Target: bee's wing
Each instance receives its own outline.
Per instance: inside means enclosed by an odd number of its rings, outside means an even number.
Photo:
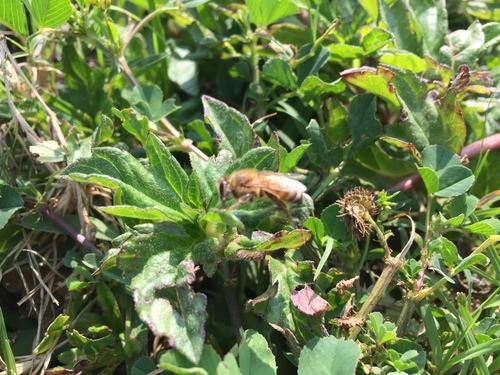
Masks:
[[[272,193],[274,191],[293,191],[302,193],[307,190],[306,186],[300,182],[291,178],[284,174],[280,174],[271,172],[260,172],[259,178],[252,180],[245,184],[249,187],[257,187],[261,189]]]

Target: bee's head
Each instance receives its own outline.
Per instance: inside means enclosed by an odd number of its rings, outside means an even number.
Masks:
[[[218,189],[219,197],[221,202],[221,206],[223,206],[226,200],[227,200],[231,197],[232,193],[228,179],[225,177],[221,177],[218,182]]]

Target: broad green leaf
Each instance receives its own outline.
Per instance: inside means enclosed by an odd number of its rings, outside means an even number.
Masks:
[[[97,298],[100,308],[102,312],[102,317],[105,323],[115,332],[123,332],[125,327],[124,328],[124,323],[121,317],[120,306],[119,308],[118,302],[110,287],[103,281],[99,281],[96,286]]]
[[[28,35],[27,20],[24,7],[22,1],[4,0],[0,0],[0,23],[4,24],[15,32],[24,36]]]
[[[265,28],[281,18],[296,14],[299,10],[298,6],[291,0],[269,0],[264,2],[257,0],[245,0],[249,10],[250,16],[250,21],[259,27],[263,27]]]
[[[154,256],[160,255],[166,252],[170,254],[170,261],[180,263],[183,259],[187,257],[192,248],[200,239],[200,232],[190,226],[186,229],[174,223],[167,222],[163,223],[142,225],[134,228],[137,234],[129,239],[121,245],[121,249],[117,256],[116,266],[129,273],[135,270],[139,270]]]
[[[439,241],[437,247],[439,252],[441,255],[443,260],[448,267],[453,267],[459,260],[457,248],[453,242],[444,237],[441,237],[435,241]]]
[[[102,206],[98,208],[106,213],[120,217],[132,218],[137,219],[150,221],[152,222],[169,221],[170,217],[161,210],[155,207],[151,207],[141,208],[135,206],[125,205],[119,205],[118,204],[111,206]]]
[[[462,221],[458,224],[460,224],[472,214],[476,208],[479,201],[476,197],[466,194],[462,194],[452,199],[448,208],[449,217],[453,218],[462,215]]]
[[[491,22],[483,25],[483,30],[485,37],[485,42],[480,50],[482,55],[487,49],[491,47],[500,43],[500,22]],[[497,17],[497,21],[500,21],[500,5],[497,4],[497,10],[496,8]]]
[[[476,21],[471,24],[467,30],[457,30],[447,35],[448,44],[442,46],[441,49],[440,62],[451,66],[454,71],[456,71],[460,65],[464,65],[473,66],[477,59],[480,51],[485,41],[485,36],[483,32],[481,23]]]
[[[472,254],[467,257],[461,261],[454,271],[455,275],[473,266],[478,264],[484,267],[488,265],[490,261],[489,260],[487,256],[483,254]]]
[[[419,166],[418,171],[421,176],[424,183],[429,194],[433,194],[438,190],[439,184],[439,179],[437,174],[433,169],[425,167],[420,167]]]
[[[500,233],[500,221],[495,218],[491,218],[466,226],[465,229],[473,233],[479,234],[487,236],[491,236]]]
[[[452,166],[445,169],[439,176],[439,186],[438,191],[434,192],[436,196],[445,197],[452,197],[456,196],[461,195],[467,192],[472,185],[475,179],[473,174],[471,170],[464,166]]]
[[[69,0],[22,0],[34,18],[39,28],[57,28],[63,25],[69,18],[73,12],[73,8]]]
[[[324,226],[325,234],[337,240],[339,240],[346,236],[349,231],[344,222],[339,216],[340,214],[340,207],[336,204],[332,204],[324,209],[321,214],[321,220]]]
[[[198,183],[200,194],[205,207],[214,207],[218,204],[217,189],[218,182],[219,180],[232,163],[232,156],[228,150],[221,150],[216,158],[212,157],[207,161],[204,161],[191,153],[190,156],[191,166],[193,170],[192,174],[196,175],[196,178],[192,179],[192,183]]]
[[[157,370],[157,368],[155,362],[150,358],[146,356],[139,358],[133,365],[131,370],[131,374],[136,375],[146,375],[151,373]]]
[[[306,129],[310,136],[310,142],[311,146],[308,148],[307,153],[313,164],[326,170],[327,170],[331,167],[335,167],[339,165],[341,161],[341,151],[340,147],[336,146],[329,148],[326,145],[324,136],[316,120],[311,120]]]
[[[411,0],[412,13],[421,30],[422,46],[423,53],[428,54],[436,58],[439,57],[440,48],[445,44],[445,38],[448,32],[448,15],[445,0]]]
[[[450,167],[455,166],[462,166],[460,158],[457,154],[450,150],[445,148],[438,145],[432,145],[423,150],[422,155],[422,166],[430,168],[439,173]]]
[[[24,202],[22,198],[13,187],[2,183],[0,183],[0,229],[4,228],[13,214],[24,206]]]
[[[262,295],[254,299],[247,302],[247,309],[261,316],[269,323],[281,330],[289,329],[293,332],[297,329],[292,315],[290,298],[292,291],[294,291],[297,285],[303,283],[299,276],[295,271],[291,260],[285,258],[285,264],[271,257],[268,257],[269,261],[269,268],[271,279],[270,285],[267,291]]]
[[[200,86],[198,80],[198,63],[195,61],[182,56],[190,54],[188,48],[181,48],[177,47],[174,50],[168,61],[168,76],[171,81],[176,83],[182,91],[192,96],[198,96],[199,94]]]
[[[378,1],[376,0],[358,0],[359,3],[370,16],[373,22],[376,22],[378,17]]]
[[[329,60],[341,65],[345,65],[346,61],[362,58],[365,56],[365,50],[361,46],[345,44],[340,43],[340,44],[334,43],[329,46],[330,56]]]
[[[131,109],[125,109],[120,111],[113,107],[113,114],[118,117],[122,122],[124,129],[134,136],[138,140],[143,144],[145,144],[149,130],[149,122],[147,117],[141,115],[136,113]]]
[[[371,54],[387,45],[393,38],[393,35],[388,31],[381,28],[375,27],[367,34],[363,37],[362,44],[366,55],[371,55]]]
[[[298,58],[307,58],[301,63],[297,67],[298,85],[302,87],[302,84],[307,77],[316,75],[319,71],[328,61],[330,54],[329,48],[324,47],[320,47],[316,49],[312,55],[313,51],[313,46],[311,43],[300,48],[298,54]]]
[[[165,370],[169,371],[169,373],[178,374],[191,374],[202,375],[217,374],[217,367],[221,361],[220,357],[211,345],[205,345],[199,362],[197,367],[192,365],[194,364],[190,361],[176,349],[170,349],[160,357],[158,367]],[[148,373],[143,375],[150,374]]]
[[[326,100],[326,106],[328,113],[328,118],[323,131],[325,143],[327,147],[331,147],[345,141],[349,138],[350,134],[347,122],[348,111],[340,101],[336,98],[332,98]]]
[[[39,155],[40,162],[45,163],[55,163],[60,162],[65,160],[66,153],[64,151],[59,145],[58,143],[52,140],[47,140],[49,141],[44,141],[35,146],[30,146],[29,148],[31,153]]]
[[[131,287],[134,292],[134,298],[139,316],[150,328],[157,335],[167,337],[171,347],[175,348],[193,363],[198,363],[202,354],[205,335],[204,325],[206,318],[206,296],[192,291],[189,286],[195,279],[194,263],[176,256],[171,252],[164,252],[150,258],[141,273],[132,280]],[[161,294],[160,291],[173,288],[172,293]]]
[[[163,93],[159,87],[155,85],[141,87],[136,85],[132,91],[125,91],[124,96],[130,103],[135,110],[140,114],[147,117],[152,122],[158,121],[179,109],[175,104],[175,99],[169,99],[163,102]]]
[[[367,148],[373,144],[378,138],[382,131],[382,126],[379,120],[375,116],[375,111],[376,107],[375,102],[375,96],[368,94],[355,96],[350,105],[349,115],[347,121],[352,137],[352,143],[346,158],[351,158],[355,156],[357,152]]]
[[[288,89],[295,89],[297,86],[297,79],[291,68],[289,63],[281,59],[274,58],[267,61],[263,67],[261,75],[262,79],[266,80],[276,85],[281,86]]]
[[[95,130],[92,136],[92,143],[94,147],[96,147],[108,141],[112,137],[114,130],[114,126],[112,121],[107,115],[101,115],[101,121]]]
[[[231,152],[234,157],[241,157],[254,146],[257,138],[249,122],[248,118],[219,100],[204,95],[202,98],[205,114],[205,120],[209,123],[220,138],[220,148]]]
[[[147,139],[147,142],[145,148],[151,166],[158,176],[162,176],[164,180],[168,183],[170,187],[178,196],[180,200],[185,201],[185,195],[188,182],[188,178],[187,174],[176,159],[171,154],[167,148],[156,135],[150,134]]]
[[[389,31],[394,35],[394,42],[398,49],[405,50],[418,55],[422,55],[422,31],[414,18],[412,10],[409,6],[408,2],[399,1],[381,0],[379,3],[380,15],[382,19],[388,27]]]
[[[311,145],[308,141],[302,141],[301,144],[296,147],[292,150],[281,160],[280,165],[279,172],[284,173],[290,173],[294,171],[298,164],[298,163],[307,150]]]
[[[382,55],[380,56],[379,61],[385,64],[394,66],[403,69],[407,69],[412,71],[416,73],[421,73],[427,68],[425,60],[414,54],[405,51],[395,50],[384,50]]]
[[[247,246],[239,242],[232,241],[228,246],[229,254],[233,254],[237,251],[241,251],[250,253],[253,252],[267,252],[285,249],[294,249],[298,248],[307,242],[308,242],[311,236],[311,231],[300,229],[296,229],[292,231],[281,231],[274,234],[254,232],[252,238],[252,242]]]
[[[465,131],[462,114],[455,99],[454,88],[448,88],[444,99],[436,101],[429,93],[429,88],[423,80],[411,71],[404,71],[395,67],[390,67],[395,76],[392,81],[399,100],[403,106],[404,118],[397,123],[386,127],[387,135],[405,141],[413,143],[419,151],[432,144],[436,144],[459,152],[465,139]]]
[[[440,121],[438,121],[444,125],[442,132],[448,135],[448,139],[443,143],[434,142],[442,145],[458,153],[464,145],[466,137],[466,125],[462,114],[460,102],[457,97],[457,90],[452,89],[448,89],[445,94],[445,95],[437,104],[439,107]],[[443,138],[441,131],[435,132],[431,129],[430,138],[435,140],[435,137]]]
[[[217,375],[242,375],[242,373],[234,356],[230,351],[229,353],[225,355],[223,361],[218,365],[217,370]]]
[[[366,90],[388,102],[397,108],[399,108],[400,104],[395,94],[393,85],[391,83],[394,76],[393,72],[386,68],[380,66],[376,68],[367,67],[357,68],[346,70],[340,73],[343,79],[350,83]]]
[[[386,152],[380,144],[376,143],[364,150],[357,153],[355,157],[356,161],[363,165],[366,168],[380,175],[396,179],[400,179],[403,176],[415,172],[415,164],[409,160],[400,158]],[[383,140],[387,140],[387,138]]]
[[[361,352],[357,345],[354,341],[341,339],[331,336],[332,337],[314,338],[306,344],[300,353],[298,375],[315,375],[320,374],[339,375],[354,374]]]
[[[299,93],[303,95],[302,101],[307,102],[315,98],[320,97],[331,94],[337,94],[343,92],[345,89],[345,84],[340,78],[330,83],[325,82],[316,76],[309,76],[304,79],[299,89]]]
[[[246,330],[242,338],[242,342],[239,348],[239,362],[241,373],[244,375],[252,375],[256,374],[263,375],[273,375],[277,373],[276,359],[265,338],[257,332],[252,330]]]
[[[185,219],[180,206],[180,199],[164,180],[147,169],[136,159],[130,154],[116,148],[104,147],[94,149],[92,157],[78,160],[73,164],[67,167],[58,174],[56,178],[67,179],[88,183],[92,183],[115,190],[115,204],[125,204],[135,206],[139,208],[154,207],[162,211],[173,221],[179,221]]]
[[[45,335],[41,342],[37,346],[33,351],[36,354],[41,354],[54,347],[57,343],[61,335],[66,328],[65,326],[70,317],[66,315],[58,315],[55,319],[49,326]]]

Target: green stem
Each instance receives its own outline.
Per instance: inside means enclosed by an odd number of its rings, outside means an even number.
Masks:
[[[7,375],[13,375],[17,374],[17,370],[16,365],[15,358],[11,349],[7,333],[3,316],[2,310],[0,307],[0,347],[3,360],[6,364],[7,370]]]

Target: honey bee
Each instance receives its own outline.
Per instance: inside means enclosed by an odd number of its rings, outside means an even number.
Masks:
[[[244,203],[249,202],[255,197],[260,198],[267,197],[271,200],[290,217],[287,206],[285,202],[294,203],[303,203],[303,193],[308,189],[302,183],[288,177],[284,174],[270,172],[260,171],[253,169],[243,169],[233,173],[228,177],[221,177],[218,182],[218,190],[222,205],[233,196],[239,200],[228,209],[234,209]]]

